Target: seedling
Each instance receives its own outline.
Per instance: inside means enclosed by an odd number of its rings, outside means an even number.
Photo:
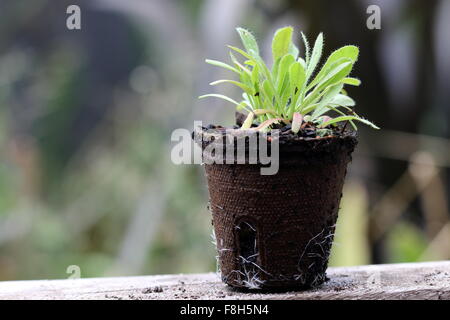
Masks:
[[[356,46],[349,45],[336,50],[322,63],[323,35],[319,34],[311,50],[305,35],[301,34],[305,46],[304,55],[299,58],[299,50],[293,43],[293,28],[287,27],[277,30],[271,43],[273,60],[268,67],[261,57],[257,42],[250,32],[237,27],[244,49],[229,46],[231,64],[213,60],[205,60],[210,64],[232,71],[239,78],[214,81],[212,85],[226,83],[238,86],[243,92],[240,101],[220,94],[210,94],[199,97],[218,97],[235,104],[239,111],[248,115],[238,114],[236,122],[240,124],[240,128],[231,130],[232,139],[242,136],[252,137],[262,136],[263,140],[283,142],[275,153],[280,163],[276,174],[267,177],[255,174],[260,167],[264,167],[264,162],[252,163],[205,163],[213,225],[218,238],[217,248],[222,280],[230,286],[249,289],[298,288],[304,289],[318,286],[326,281],[326,273],[347,166],[357,142],[357,137],[351,129],[350,124],[356,130],[356,123],[360,122],[378,129],[374,124],[358,115],[354,110],[355,102],[344,90],[345,85],[359,86],[361,81],[349,75],[358,58],[359,50]],[[221,128],[211,133],[208,128],[202,128],[196,141],[202,148],[202,156],[212,157],[216,150],[225,152],[229,149],[217,137],[226,136],[228,131]],[[267,151],[267,144],[257,143],[258,151]],[[274,129],[282,129],[282,134],[275,133]],[[258,131],[270,131],[260,135]]]
[[[374,128],[379,129],[376,125],[356,114],[353,109],[355,102],[344,90],[344,85],[360,86],[361,80],[349,76],[358,58],[359,52],[358,47],[351,45],[344,46],[332,53],[328,58],[322,68],[318,69],[324,44],[322,32],[318,36],[311,51],[306,35],[301,33],[305,49],[305,57],[299,57],[299,50],[292,40],[293,34],[293,27],[284,27],[276,31],[272,43],[272,50],[273,62],[270,69],[261,57],[257,41],[250,32],[242,28],[237,28],[245,50],[229,45],[231,65],[223,62],[207,59],[206,63],[223,68],[238,74],[239,80],[219,80],[209,83],[213,85],[228,83],[238,86],[243,92],[241,101],[237,101],[227,96],[219,94],[206,94],[198,98],[215,97],[223,99],[236,105],[238,111],[247,111],[248,115],[240,129],[269,130],[273,124],[290,124],[292,133],[297,133],[302,129],[302,124],[306,122],[315,128],[318,135],[322,136],[332,134],[336,124],[347,121],[357,130],[356,122],[361,122]],[[245,61],[239,61],[234,53],[238,54]]]

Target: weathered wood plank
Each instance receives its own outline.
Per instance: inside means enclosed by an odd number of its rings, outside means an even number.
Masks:
[[[439,262],[375,265],[352,267],[329,268],[328,273],[330,280],[319,288],[313,290],[298,292],[272,293],[249,293],[237,292],[222,284],[216,274],[194,274],[107,278],[99,278],[68,280],[44,280],[0,282],[0,299],[165,299],[279,299],[450,299],[450,260]]]

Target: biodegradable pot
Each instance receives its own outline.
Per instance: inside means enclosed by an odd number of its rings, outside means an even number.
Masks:
[[[308,288],[318,286],[326,280],[326,271],[333,238],[347,165],[351,160],[351,155],[357,142],[355,134],[347,133],[337,137],[315,138],[299,138],[293,135],[281,135],[279,139],[279,172],[274,175],[260,175],[261,164],[206,164],[205,168],[209,192],[209,208],[211,212],[217,246],[219,269],[223,282],[231,286],[251,289],[300,288]],[[205,147],[211,143],[216,143],[223,131],[209,131],[203,130],[195,135],[195,140],[202,145],[204,158],[212,157]]]

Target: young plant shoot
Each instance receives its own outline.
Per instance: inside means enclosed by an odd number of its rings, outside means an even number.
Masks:
[[[344,85],[360,86],[360,79],[349,76],[358,58],[359,51],[358,47],[351,45],[344,46],[331,54],[321,68],[319,67],[324,43],[322,33],[319,34],[311,51],[306,35],[302,34],[305,50],[304,58],[299,56],[299,50],[293,42],[293,27],[284,27],[276,31],[272,43],[272,54],[273,60],[271,69],[261,58],[258,45],[253,35],[248,31],[242,28],[237,28],[245,50],[230,45],[230,57],[232,64],[207,59],[206,62],[212,65],[224,68],[237,74],[239,80],[218,80],[209,84],[213,85],[228,83],[238,86],[243,92],[241,101],[237,101],[224,95],[216,94],[207,94],[198,98],[215,97],[223,99],[236,105],[238,111],[244,110],[248,112],[247,117],[240,129],[269,130],[273,124],[291,125],[291,131],[296,134],[302,129],[302,124],[306,123],[315,128],[318,135],[322,136],[333,134],[333,129],[340,123],[348,121],[356,131],[356,122],[361,122],[374,128],[379,129],[376,125],[356,114],[353,109],[355,102],[344,90]],[[235,54],[242,59],[236,58]]]

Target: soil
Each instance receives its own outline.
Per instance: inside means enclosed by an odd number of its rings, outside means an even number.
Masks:
[[[233,287],[266,290],[316,287],[327,280],[325,272],[327,268],[347,165],[351,160],[351,154],[357,142],[355,133],[348,131],[345,127],[333,128],[333,136],[317,137],[316,131],[312,124],[305,123],[298,134],[294,134],[288,126],[280,127],[280,168],[276,175],[260,175],[260,165],[244,164],[209,164],[205,166],[209,190],[210,207],[216,238],[220,269],[223,281]],[[211,125],[194,134],[194,138],[204,148],[211,143],[217,143],[217,138],[223,136],[228,128]],[[231,134],[239,138],[244,130],[231,130]],[[248,130],[248,134],[261,134],[253,130]],[[263,135],[270,141],[271,136],[269,132]]]
[[[305,152],[323,147],[331,153],[340,152],[340,150],[328,149],[333,146],[332,139],[341,139],[348,144],[348,148],[354,148],[356,144],[357,132],[350,129],[347,124],[325,127],[332,133],[325,136],[318,135],[318,130],[314,124],[310,122],[304,122],[300,128],[299,132],[295,133],[291,130],[291,126],[283,124],[275,124],[270,127],[273,129],[278,129],[279,133],[278,140],[281,148],[286,147],[285,151]],[[222,136],[235,136],[235,140],[241,138],[243,134],[244,136],[257,135],[262,135],[266,136],[268,141],[271,141],[271,130],[265,133],[257,132],[253,130],[242,130],[240,128],[245,117],[242,113],[236,112],[236,124],[230,127],[226,127],[219,125],[215,125],[211,124],[205,127],[202,127],[200,131],[193,131],[192,138],[204,148],[210,143]],[[253,124],[252,128],[258,127],[258,124]],[[205,135],[206,132],[211,133],[210,135]]]

